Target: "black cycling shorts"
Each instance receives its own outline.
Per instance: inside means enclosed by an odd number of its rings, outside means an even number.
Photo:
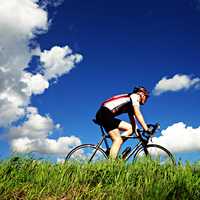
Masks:
[[[121,121],[120,119],[115,118],[112,112],[107,108],[102,106],[97,112],[96,115],[96,119],[99,124],[103,126],[106,131],[107,132],[108,132],[114,129],[118,128]]]

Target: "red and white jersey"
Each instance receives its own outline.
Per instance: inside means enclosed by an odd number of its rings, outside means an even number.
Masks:
[[[113,112],[113,114],[118,115],[122,113],[125,113],[132,112],[133,106],[140,106],[139,100],[140,102],[140,96],[138,94],[132,93],[134,94],[122,94],[114,96],[108,99],[102,103],[102,107],[103,106],[107,108]]]

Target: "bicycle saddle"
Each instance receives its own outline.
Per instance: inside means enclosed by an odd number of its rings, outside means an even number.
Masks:
[[[92,121],[96,124],[100,126],[102,125],[96,121],[98,120],[94,119]]]

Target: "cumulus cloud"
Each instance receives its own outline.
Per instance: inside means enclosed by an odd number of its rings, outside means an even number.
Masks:
[[[33,112],[28,115],[28,120],[24,122],[21,126],[15,127],[10,128],[8,135],[10,139],[12,139],[24,137],[28,137],[29,139],[42,138],[46,138],[49,134],[54,128],[54,124],[52,119],[50,117],[46,116],[45,117],[40,115],[36,112]]]
[[[20,152],[22,153],[35,152],[47,154],[53,154],[61,156],[66,154],[73,147],[77,145],[81,144],[81,142],[79,138],[74,136],[66,137],[60,137],[56,140],[57,139],[48,139],[48,137],[52,132],[55,129],[59,128],[61,126],[58,124],[54,124],[52,119],[48,116],[42,116],[38,114],[37,108],[32,107],[28,107],[27,109],[28,115],[27,114],[28,119],[20,126],[10,128],[8,135],[8,136],[10,140],[11,148],[13,152]]]
[[[48,29],[48,13],[42,9],[35,3],[31,0],[7,0],[1,2],[0,7],[0,42],[1,46],[0,51],[0,67],[7,71],[9,70],[16,69],[20,70],[27,66],[28,62],[29,62],[31,57],[31,53],[28,45],[30,40],[36,36],[36,34],[42,33]]]
[[[67,46],[63,47],[55,46],[49,50],[45,50],[45,51],[41,53],[40,59],[43,65],[44,69],[44,75],[46,78],[47,79],[56,78],[64,74],[69,72],[72,68],[74,68],[76,63],[79,63],[82,59],[82,55],[78,54],[72,54],[72,50]]]
[[[166,129],[161,132],[161,136],[157,138],[158,137],[154,137],[152,140],[153,143],[155,143],[159,144],[163,146],[169,150],[173,153],[181,152],[185,152],[200,151],[200,142],[199,144],[200,138],[200,127],[195,128],[188,126],[182,122],[178,122],[180,123],[176,123],[170,126]]]
[[[5,127],[9,126],[12,122],[17,120],[25,114],[24,109],[23,107],[18,107],[18,105],[11,102],[5,99],[1,99],[0,102],[0,127]]]
[[[21,90],[24,92],[29,96],[31,96],[33,94],[42,94],[46,88],[47,89],[49,86],[49,82],[40,74],[33,75],[30,73],[24,73],[24,75],[21,79],[21,81],[27,84],[27,87]]]
[[[4,71],[0,68],[0,118],[1,116],[0,125],[5,127],[9,125],[14,121],[15,121],[23,115],[24,115],[24,108],[29,104],[30,100],[28,96],[21,91],[27,86],[24,83],[20,82],[21,76],[21,72],[17,70],[8,71]]]
[[[154,95],[160,95],[162,93],[170,91],[175,92],[175,91],[179,91],[184,89],[188,89],[192,87],[196,88],[196,89],[200,88],[200,79],[199,77],[193,78],[190,76],[182,74],[176,74],[171,78],[163,77],[156,85],[153,91]]]
[[[29,87],[26,82],[21,81],[24,75],[24,70],[27,66],[32,56],[32,49],[29,48],[29,44],[30,40],[36,37],[36,35],[40,34],[48,30],[48,13],[39,7],[34,1],[30,0],[23,0],[19,1],[15,0],[8,0],[6,1],[2,1],[0,5],[0,71],[0,111],[1,119],[0,126],[6,126],[10,124],[18,119],[23,116],[25,107],[30,103],[30,97],[32,93],[28,94],[23,91]]]
[[[19,0],[7,0],[1,2],[0,7],[0,93],[0,127],[4,127],[8,129],[7,137],[9,140],[11,145],[11,149],[16,152],[28,152],[37,151],[43,153],[64,153],[71,147],[70,145],[80,144],[80,140],[74,136],[57,138],[57,140],[49,139],[48,136],[55,130],[60,128],[60,124],[55,124],[53,120],[48,115],[44,116],[40,115],[36,107],[31,107],[31,99],[32,95],[36,95],[44,93],[49,87],[49,79],[59,77],[69,72],[75,65],[77,63],[81,61],[82,56],[78,54],[72,54],[72,50],[67,45],[63,48],[58,46],[52,48],[48,51],[44,50],[42,51],[39,44],[36,40],[39,34],[47,33],[49,26],[48,11],[40,5],[50,3],[55,6],[61,5],[62,1]],[[39,67],[38,73],[34,74],[28,71],[28,65],[34,55],[36,55],[41,58],[42,63]],[[19,125],[15,126],[14,127],[14,122]],[[60,59],[58,62],[54,59]],[[67,145],[65,147],[61,145]]]
[[[71,137],[59,137],[57,140],[45,138],[45,139],[40,138],[36,139],[30,139],[27,137],[18,138],[11,141],[12,151],[17,152],[23,153],[32,152],[36,152],[44,154],[49,154],[62,156],[66,156],[66,155],[73,147],[81,144],[81,142],[79,138],[74,136],[69,136]]]

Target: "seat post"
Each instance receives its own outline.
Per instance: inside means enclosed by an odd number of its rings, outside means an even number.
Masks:
[[[100,125],[101,133],[102,131],[102,137],[103,135],[105,145],[108,150],[109,148],[109,146],[106,138],[110,137],[105,134],[107,133],[105,133],[102,125]]]
[[[92,121],[99,126],[102,134],[103,139],[102,137],[102,142],[104,140],[105,145],[108,150],[109,148],[109,146],[106,138],[108,138],[110,137],[106,135],[108,134],[106,134],[102,125],[98,123],[96,119],[93,119]]]

